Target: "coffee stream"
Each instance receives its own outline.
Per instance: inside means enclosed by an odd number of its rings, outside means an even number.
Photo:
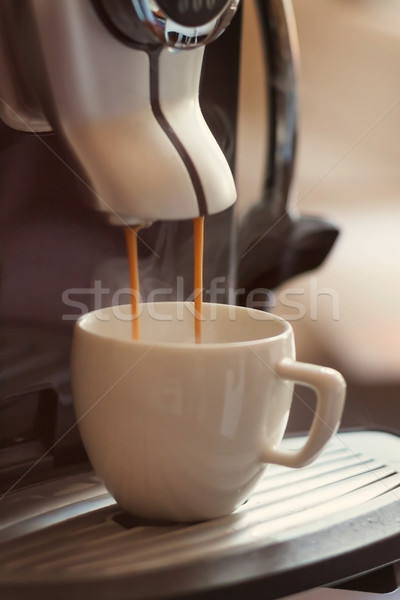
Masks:
[[[201,216],[194,219],[194,303],[195,325],[195,343],[201,343],[202,335],[202,311],[203,289],[203,261],[204,239],[204,217]]]
[[[204,217],[200,216],[193,220],[194,228],[194,319],[195,343],[201,343],[202,333],[202,314],[203,292],[203,262],[204,240]],[[135,341],[140,339],[139,301],[140,293],[138,259],[137,236],[140,226],[128,227],[125,230],[130,273],[131,300],[132,312],[132,337]]]
[[[139,303],[140,291],[139,279],[138,260],[137,234],[140,229],[140,226],[130,228],[126,228],[125,231],[129,263],[130,275],[131,299],[132,315],[132,336],[135,341],[140,339]]]

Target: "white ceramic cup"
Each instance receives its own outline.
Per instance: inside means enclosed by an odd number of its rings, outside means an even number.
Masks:
[[[344,404],[345,384],[341,374],[329,368],[296,362],[292,328],[286,321],[267,313],[247,308],[213,304],[204,304],[202,344],[194,343],[193,305],[174,302],[140,305],[141,340],[133,342],[131,334],[130,306],[112,307],[95,311],[80,318],[75,327],[72,356],[72,381],[76,414],[82,438],[93,467],[121,507],[142,517],[182,521],[195,521],[228,514],[247,499],[269,462],[297,468],[306,465],[318,455],[338,427]],[[293,396],[293,381],[314,388],[318,399],[315,416],[305,445],[300,449],[289,451],[279,447],[285,431]]]

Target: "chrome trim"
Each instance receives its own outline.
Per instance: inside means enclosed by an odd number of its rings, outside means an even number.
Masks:
[[[240,0],[231,0],[214,19],[200,26],[189,27],[178,23],[168,16],[156,0],[132,0],[133,7],[144,26],[148,28],[154,38],[162,44],[175,49],[188,49],[197,47],[209,43],[214,40],[222,34],[234,16]]]

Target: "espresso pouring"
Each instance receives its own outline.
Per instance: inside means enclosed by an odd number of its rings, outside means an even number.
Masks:
[[[201,343],[203,290],[203,265],[204,243],[204,217],[200,216],[193,220],[194,234],[194,323],[195,339],[196,343]],[[137,234],[141,227],[137,226],[130,228],[126,227],[125,231],[129,264],[131,292],[132,332],[132,336],[134,340],[140,340],[140,324],[139,309],[140,289],[138,257]]]

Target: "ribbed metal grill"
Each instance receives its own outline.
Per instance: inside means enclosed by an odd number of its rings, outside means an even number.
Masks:
[[[306,468],[296,471],[274,466],[269,467],[249,501],[233,514],[219,519],[190,525],[147,522],[122,512],[106,492],[93,474],[70,477],[62,485],[53,483],[11,494],[3,499],[0,537],[9,542],[0,546],[0,581],[40,580],[47,581],[59,578],[75,580],[147,572],[235,554],[307,533],[322,525],[330,516],[355,509],[367,511],[369,501],[385,494],[400,500],[400,476],[396,469],[354,450],[341,439],[336,439],[315,463]]]

